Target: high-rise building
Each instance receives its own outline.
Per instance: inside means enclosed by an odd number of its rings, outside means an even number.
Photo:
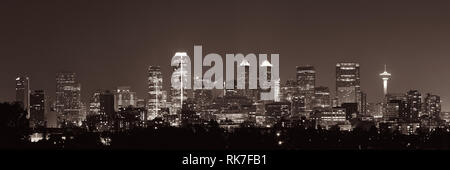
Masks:
[[[115,98],[114,94],[109,91],[105,91],[101,93],[99,97],[100,105],[100,114],[104,114],[109,116],[114,115],[115,111]]]
[[[314,107],[318,107],[322,108],[331,107],[330,91],[328,87],[318,86],[320,87],[315,87],[314,102]]]
[[[262,61],[260,65],[260,68],[263,67],[266,69],[266,74],[267,80],[266,84],[262,84],[262,86],[274,88],[276,87],[277,81],[279,85],[279,80],[276,80],[272,81],[272,69],[273,65],[266,59],[267,60]],[[270,89],[271,88],[267,89],[260,89],[260,93],[261,92],[267,93],[272,91],[270,90],[273,90],[274,93],[269,95],[273,95],[271,99],[272,100],[279,99],[277,98],[280,97],[275,95],[279,95],[275,93],[276,89]],[[269,99],[265,99],[260,96],[259,99],[262,100],[267,100]],[[275,88],[280,88],[279,87],[279,86]],[[259,84],[259,79],[258,82]]]
[[[83,120],[82,115],[80,115],[81,107],[81,86],[78,82],[76,73],[70,72],[61,72],[56,74],[56,111],[58,114],[58,122],[59,126],[64,125],[70,124],[75,125],[81,125],[81,121]]]
[[[281,100],[284,101],[292,101],[292,98],[296,95],[297,95],[298,88],[297,81],[292,79],[288,80],[287,80],[285,84],[281,87]]]
[[[366,109],[366,116],[370,116],[374,118],[375,119],[379,119],[383,117],[383,103],[368,103]]]
[[[177,52],[174,57],[179,57],[175,59],[174,58],[172,64],[176,65],[171,67],[173,68],[172,80],[170,81],[179,82],[178,87],[174,87],[174,84],[172,83],[170,96],[171,94],[171,103],[170,114],[176,115],[180,116],[181,110],[183,106],[184,101],[186,101],[188,97],[188,89],[186,88],[190,86],[190,74],[191,73],[186,70],[190,69],[188,64],[189,60],[189,58],[185,57],[188,55],[184,52]]]
[[[297,74],[297,83],[299,87],[299,91],[300,95],[304,95],[305,97],[305,105],[307,110],[311,110],[314,106],[314,92],[315,88],[316,72],[313,66],[306,65],[308,66],[298,66],[296,67],[297,71],[296,76]]]
[[[89,108],[89,114],[97,115],[100,114],[100,96],[101,92],[100,90],[96,90],[92,95],[90,99]]]
[[[441,109],[441,103],[440,96],[428,93],[425,98],[424,101],[424,107],[423,114],[427,115],[432,119],[440,119]]]
[[[246,83],[245,84],[244,89],[237,89],[237,84],[234,85],[236,85],[234,90],[236,90],[238,96],[239,95],[243,96],[247,97],[247,98],[255,101],[258,100],[258,96],[257,89],[250,89],[250,83],[253,78],[249,76],[251,75],[250,74],[251,64],[245,59],[243,59],[241,63],[240,62],[239,67],[243,67],[244,72],[241,73],[241,75],[238,75],[237,80],[238,78],[237,83],[242,82]]]
[[[421,113],[422,102],[422,98],[420,92],[417,90],[411,90],[407,92],[407,106],[406,110],[405,121],[414,122],[412,121],[417,121],[419,116]]]
[[[136,93],[132,91],[131,92],[131,87],[127,86],[126,86],[117,87],[117,88],[115,92],[115,110],[118,111],[120,110],[118,109],[122,109],[132,106],[130,107],[135,107],[136,105]]]
[[[361,115],[365,115],[366,114],[367,100],[367,94],[362,91],[359,92],[357,97],[359,101],[358,104],[358,108],[359,112]]]
[[[361,91],[360,86],[360,65],[357,63],[338,63],[336,66],[336,91],[337,103],[338,105],[342,105],[344,103],[358,103],[359,107],[362,100],[358,97]]]
[[[391,74],[387,72],[386,68],[386,64],[385,67],[385,69],[383,73],[380,73],[380,76],[383,81],[383,93],[385,97],[388,93],[388,80],[390,79],[391,75]]]
[[[194,92],[194,100],[197,106],[200,110],[203,110],[209,107],[212,102],[213,99],[212,90],[208,89],[195,89]]]
[[[45,94],[43,90],[35,90],[30,96],[30,126],[33,127],[45,127],[45,119],[46,107],[46,103]]]
[[[383,119],[387,121],[393,121],[399,118],[400,116],[401,111],[400,108],[400,101],[393,100],[389,102],[385,105],[385,110],[383,115]]]
[[[30,84],[29,84],[30,82],[28,77],[20,76],[16,78],[16,100],[23,108],[27,113],[27,118],[31,117],[30,116]]]
[[[157,117],[161,117],[161,109],[166,102],[166,99],[164,95],[163,86],[163,81],[162,74],[161,70],[159,66],[150,66],[148,70],[148,97],[147,101],[148,101],[147,107],[148,111],[148,120],[151,120]]]
[[[303,96],[296,96],[298,95],[291,97],[291,105],[292,111],[290,112],[294,115],[302,116],[307,117],[309,116],[308,112],[305,112],[305,97]]]

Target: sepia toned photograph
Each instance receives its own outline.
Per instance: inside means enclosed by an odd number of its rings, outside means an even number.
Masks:
[[[185,168],[222,167],[272,167],[281,164],[295,164],[296,157],[327,151],[337,156],[344,152],[392,151],[401,152],[422,151],[448,151],[450,147],[450,9],[450,1],[382,0],[185,0],[2,0],[0,7],[0,150],[11,152],[47,152],[51,151],[116,153],[141,152],[153,159],[140,158],[152,163]]]

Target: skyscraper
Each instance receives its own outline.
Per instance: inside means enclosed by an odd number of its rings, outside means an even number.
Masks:
[[[386,64],[385,66],[385,69],[383,73],[380,73],[380,76],[383,81],[383,91],[385,93],[383,93],[385,97],[388,93],[388,89],[387,84],[388,86],[388,80],[390,79],[391,75],[391,74],[387,72],[386,68]]]
[[[46,103],[45,94],[43,90],[35,90],[30,96],[30,126],[33,127],[45,127],[45,119],[46,107]]]
[[[263,61],[262,61],[260,65],[260,68],[263,67],[267,70],[266,71],[267,82],[261,86],[270,87],[267,89],[260,89],[261,92],[266,92],[264,93],[273,92],[273,93],[269,94],[274,96],[271,96],[271,100],[279,99],[279,96],[275,96],[279,94],[279,81],[280,83],[279,79],[277,80],[272,81],[272,66],[273,66],[267,59]],[[278,93],[275,93],[276,89],[275,88],[276,85],[278,89]],[[266,99],[261,97],[258,99],[263,100],[268,100]],[[270,88],[274,88],[275,89],[270,89]],[[278,82],[278,85],[275,84],[277,84]],[[261,75],[261,72],[260,73]],[[259,81],[258,82],[259,84]]]
[[[422,98],[420,92],[417,90],[411,90],[407,92],[407,101],[406,115],[405,120],[410,122],[417,121],[419,116],[421,112],[422,102]]]
[[[101,92],[100,90],[96,90],[92,95],[90,99],[89,108],[89,114],[96,115],[100,114],[100,96]]]
[[[440,96],[428,93],[425,98],[424,101],[424,107],[423,114],[427,115],[432,119],[438,119],[440,118],[441,110],[441,103]]]
[[[394,118],[399,118],[402,120],[407,120],[408,114],[407,107],[407,95],[406,95],[403,93],[389,93],[385,95],[384,110],[384,116],[385,120],[388,120]],[[396,113],[394,113],[393,105],[394,106],[396,107]],[[391,116],[386,116],[386,115],[390,115]],[[391,113],[386,113],[389,112]]]
[[[188,87],[190,82],[189,80],[190,74],[187,70],[189,69],[187,63],[188,65],[189,58],[185,57],[188,55],[184,52],[177,52],[174,57],[178,57],[180,58],[176,58],[173,64],[177,64],[174,66],[172,66],[173,70],[173,77],[171,78],[177,77],[173,80],[176,82],[179,82],[179,87],[173,87],[173,83],[171,89],[171,100],[172,106],[170,112],[172,114],[176,114],[180,112],[182,108],[183,104],[184,101],[187,100],[187,92],[186,87]]]
[[[101,93],[99,97],[100,105],[100,113],[103,114],[110,116],[113,116],[115,112],[115,98],[114,94],[109,91],[105,91]]]
[[[299,91],[300,95],[304,95],[305,97],[305,105],[307,110],[312,110],[314,103],[313,104],[315,86],[316,74],[316,72],[313,66],[312,66],[306,65],[308,66],[298,66],[296,67],[297,71],[296,76],[297,74],[297,83],[299,87]]]
[[[131,87],[127,86],[120,86],[119,88],[118,86],[115,92],[115,110],[118,111],[121,109],[131,106],[134,107],[136,106],[136,93],[132,91],[131,92]]]
[[[282,95],[281,100],[284,101],[292,101],[293,97],[297,95],[298,93],[298,88],[297,81],[292,79],[288,80],[287,80],[285,84],[281,87],[281,93]]]
[[[159,66],[149,66],[148,73],[148,102],[147,106],[148,112],[148,120],[152,120],[156,117],[158,117],[162,116],[160,112],[163,105],[165,104],[166,100],[164,97],[163,93],[163,81],[162,74],[161,70]]]
[[[27,113],[27,118],[30,118],[30,92],[29,79],[28,77],[20,76],[16,78],[16,101],[20,103],[20,104]]]
[[[321,87],[315,87],[314,102],[314,107],[324,108],[331,107],[330,91],[328,87],[324,87],[320,86]]]
[[[76,73],[70,72],[61,72],[56,74],[56,111],[58,114],[58,122],[59,126],[64,125],[71,124],[76,125],[80,125],[83,119],[80,114],[81,106],[81,86],[78,82]]]
[[[238,95],[244,96],[255,101],[258,100],[258,94],[256,89],[250,89],[250,83],[252,79],[251,75],[250,74],[250,70],[252,65],[245,59],[243,59],[241,63],[237,66],[239,67],[243,67],[243,72],[242,74],[237,76],[237,83],[242,82],[246,83],[245,84],[244,89],[239,89],[237,88],[237,84],[235,84],[235,89],[230,89],[236,91]],[[258,79],[257,77],[256,80]]]
[[[360,104],[362,99],[358,99],[358,95],[361,91],[360,86],[360,67],[358,63],[338,63],[336,66],[336,90],[337,104],[340,105],[343,103],[358,103],[358,107]]]

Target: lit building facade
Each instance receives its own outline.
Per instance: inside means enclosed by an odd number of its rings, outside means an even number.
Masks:
[[[186,69],[188,69],[188,63],[190,62],[188,58],[186,57],[180,57],[176,62],[175,60],[176,65],[172,66],[173,70],[172,78],[176,76],[176,82],[180,82],[180,87],[177,88],[171,87],[170,92],[171,101],[170,114],[181,114],[182,104],[188,97],[188,92],[186,88],[187,86],[188,88],[190,74]],[[182,56],[182,53],[180,53],[180,56]],[[179,54],[178,52],[176,55]]]
[[[359,103],[360,106],[361,100],[362,99],[358,99],[358,95],[361,91],[360,84],[360,67],[358,63],[338,63],[336,66],[336,90],[337,104],[340,105],[343,103]]]
[[[292,98],[296,95],[297,95],[298,88],[297,81],[295,80],[287,80],[285,84],[281,87],[281,101],[292,101]]]
[[[334,108],[329,108],[324,110],[320,112],[319,123],[319,125],[325,127],[325,129],[329,129],[332,126],[337,125],[341,125],[348,124],[348,122],[346,118],[346,112],[345,108],[344,108],[332,107]]]
[[[57,73],[56,78],[56,111],[58,114],[58,126],[64,125],[71,124],[80,126],[83,119],[82,115],[80,115],[81,105],[81,86],[78,82],[76,73],[70,72],[60,72],[62,73]]]
[[[314,98],[314,108],[318,107],[321,108],[331,107],[330,91],[328,87],[324,87],[320,86],[321,87],[315,87]]]
[[[101,92],[102,91],[99,90],[95,91],[92,95],[90,99],[89,106],[89,114],[96,115],[98,115],[100,112],[100,96]]]
[[[30,96],[30,127],[44,127],[46,126],[45,122],[46,104],[45,94],[43,90],[35,90]]]
[[[163,88],[163,81],[161,69],[159,66],[150,66],[148,70],[148,97],[147,102],[148,116],[147,120],[151,120],[157,117],[162,117],[161,107],[162,109],[165,104],[166,104],[166,100],[167,100],[164,94],[165,93],[162,88]]]
[[[297,82],[299,89],[299,91],[300,95],[304,95],[305,97],[305,105],[307,110],[311,110],[314,106],[314,98],[315,92],[314,94],[315,88],[316,72],[313,66],[306,65],[308,66],[297,66],[296,69],[297,70],[296,74],[297,78]]]
[[[440,96],[428,93],[424,99],[424,107],[423,114],[427,115],[432,119],[440,119],[441,109],[441,103]]]
[[[18,102],[27,113],[27,118],[29,118],[30,110],[30,82],[29,77],[20,76],[16,78],[16,102]]]
[[[383,117],[383,103],[368,103],[366,109],[366,113],[365,111],[366,115],[364,116],[369,116],[374,118],[375,119],[379,119]]]
[[[411,90],[407,92],[407,103],[406,107],[405,121],[414,122],[412,121],[417,121],[419,116],[421,113],[422,102],[422,98],[421,93],[417,90]]]
[[[132,106],[130,107],[135,107],[136,105],[136,93],[131,90],[131,87],[127,86],[126,86],[117,87],[117,88],[115,92],[115,109],[116,111]]]

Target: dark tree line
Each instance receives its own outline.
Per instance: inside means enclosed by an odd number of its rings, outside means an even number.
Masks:
[[[26,117],[27,113],[26,112],[19,103],[0,103],[0,149],[20,148],[25,145],[28,138],[27,134],[28,134],[29,121]]]
[[[379,149],[386,150],[413,150],[417,149],[434,150],[448,150],[450,143],[450,133],[445,129],[436,129],[430,133],[427,129],[419,129],[416,135],[404,135],[397,131],[389,131],[378,129],[373,125],[367,128],[357,127],[352,131],[342,131],[336,126],[328,130],[317,128],[308,127],[300,125],[288,128],[277,126],[273,128],[260,128],[248,126],[230,130],[220,128],[218,123],[212,120],[203,125],[183,124],[182,128],[170,127],[166,125],[153,125],[146,128],[136,127],[125,131],[103,132],[92,132],[82,128],[61,129],[58,133],[43,134],[50,136],[38,142],[29,142],[29,136],[31,132],[28,128],[28,122],[25,111],[18,104],[0,103],[0,149],[105,149],[122,150],[126,149],[145,150],[324,150],[337,150],[341,149],[352,150],[375,150]]]

